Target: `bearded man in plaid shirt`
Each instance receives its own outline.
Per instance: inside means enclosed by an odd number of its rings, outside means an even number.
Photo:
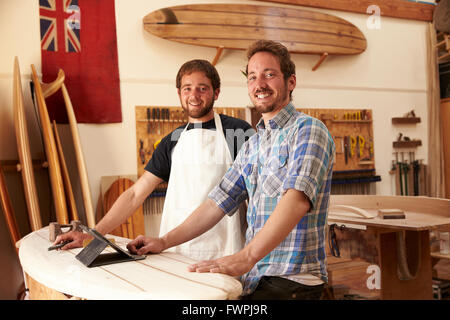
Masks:
[[[223,273],[240,277],[243,284],[243,299],[320,299],[327,281],[325,238],[333,162],[335,151],[333,139],[324,124],[319,120],[297,111],[292,103],[292,92],[296,85],[295,66],[286,47],[277,42],[261,40],[255,43],[248,49],[247,82],[249,95],[256,109],[263,115],[257,126],[257,132],[242,147],[232,166],[219,183],[210,193],[208,199],[201,205],[180,225],[160,238],[139,237],[128,244],[128,249],[136,254],[156,253],[194,238],[211,228],[226,215],[232,214],[243,201],[248,200],[246,242],[245,248],[235,254],[212,260],[200,262],[189,267],[190,271]]]

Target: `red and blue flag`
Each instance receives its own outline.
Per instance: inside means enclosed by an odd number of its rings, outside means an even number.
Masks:
[[[122,121],[120,96],[120,83],[118,62],[114,0],[39,0],[42,65],[43,82],[51,82],[55,80],[59,69],[63,69],[66,75],[65,83],[72,101],[78,123],[110,123]],[[67,123],[67,117],[61,93],[58,92],[46,100],[50,118],[60,123]]]

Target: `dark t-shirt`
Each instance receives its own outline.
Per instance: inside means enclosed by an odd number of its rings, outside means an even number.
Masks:
[[[176,146],[179,137],[186,125],[185,123],[163,138],[157,147],[152,156],[145,169],[160,178],[168,182],[170,174],[172,159],[172,149]],[[254,129],[246,121],[220,114],[220,117],[225,137],[232,156],[234,160],[243,143],[251,136],[255,133]],[[196,128],[200,128],[212,130],[216,130],[214,118],[209,121],[202,123],[189,124],[187,131]]]

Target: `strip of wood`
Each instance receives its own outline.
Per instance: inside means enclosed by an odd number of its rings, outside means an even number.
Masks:
[[[36,97],[41,124],[44,141],[45,150],[49,167],[49,172],[52,191],[56,214],[57,222],[61,224],[69,224],[66,201],[64,191],[64,187],[61,174],[61,170],[57,152],[56,144],[51,126],[49,117],[41,85],[37,75],[37,72],[34,65],[31,65],[32,71],[32,78],[35,88]]]
[[[90,188],[85,161],[80,138],[76,119],[75,115],[68,91],[64,83],[62,83],[61,88],[65,104],[73,140],[79,174],[80,178],[82,194],[87,222],[88,227],[93,228],[95,227],[95,215],[93,207]]]
[[[373,12],[367,12],[369,7],[373,5],[380,7],[380,15],[390,17],[405,19],[424,21],[431,22],[433,19],[433,14],[435,7],[435,5],[402,0],[266,0],[266,2],[272,2],[319,8],[367,14],[373,14]]]

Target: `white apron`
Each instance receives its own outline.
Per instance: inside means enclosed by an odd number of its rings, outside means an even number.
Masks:
[[[183,222],[200,204],[206,200],[209,193],[219,182],[233,162],[223,131],[219,115],[214,113],[216,130],[196,128],[187,131],[187,125],[181,134],[172,154],[172,160],[171,171],[163,211],[160,229],[160,237]],[[244,242],[243,225],[242,227],[240,213],[238,210],[232,217],[226,216],[211,229],[197,238],[173,248],[168,249],[167,251],[177,252],[196,260],[207,260],[233,254],[242,249]]]

